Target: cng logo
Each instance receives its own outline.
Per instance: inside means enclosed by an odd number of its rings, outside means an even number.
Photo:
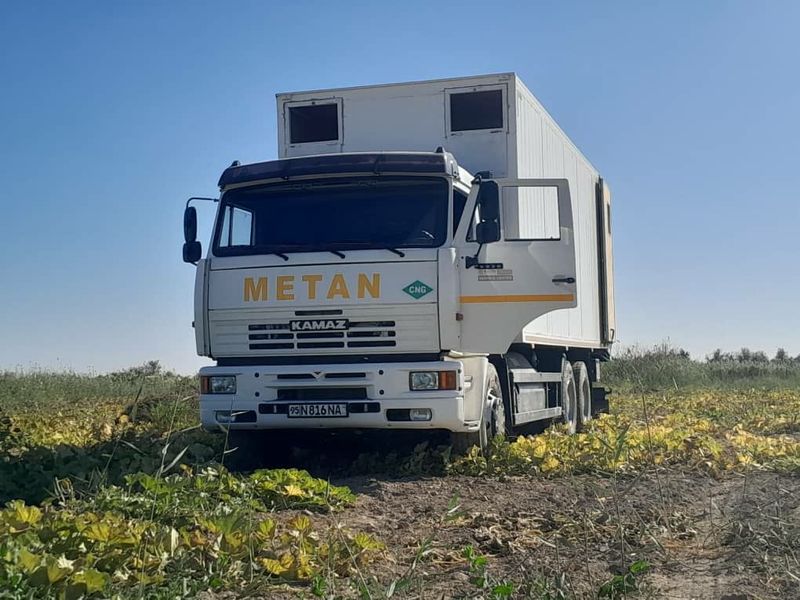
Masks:
[[[403,291],[415,299],[419,299],[434,290],[433,288],[422,282],[417,280],[404,288],[403,287]]]

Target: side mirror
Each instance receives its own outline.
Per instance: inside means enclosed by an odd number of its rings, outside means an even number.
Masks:
[[[483,221],[477,224],[475,233],[476,241],[480,244],[486,244],[498,241],[500,240],[500,226],[499,221],[495,219],[496,220],[491,220]]]
[[[185,242],[190,243],[195,242],[197,237],[197,213],[195,208],[191,206],[187,206],[184,213],[183,225]],[[184,245],[184,255],[186,250]]]
[[[499,195],[499,187],[496,182],[491,180],[480,183],[477,201],[480,207],[480,212],[481,220],[486,221],[499,221],[500,216]]]
[[[183,261],[187,263],[195,264],[202,258],[202,246],[200,242],[196,241],[187,241],[183,246]]]

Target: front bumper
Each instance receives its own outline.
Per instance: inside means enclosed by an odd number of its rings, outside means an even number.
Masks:
[[[236,376],[236,394],[200,394],[201,421],[204,428],[214,430],[226,427],[239,430],[256,429],[438,429],[463,432],[476,430],[479,423],[464,420],[464,395],[470,384],[464,373],[464,367],[460,361],[443,360],[431,362],[332,364],[273,366],[204,367],[200,372],[200,376],[221,375]],[[409,391],[409,376],[412,371],[439,371],[456,370],[456,390]],[[290,418],[289,406],[317,403],[348,404],[347,416]],[[432,418],[424,421],[392,420],[409,409],[428,409]]]

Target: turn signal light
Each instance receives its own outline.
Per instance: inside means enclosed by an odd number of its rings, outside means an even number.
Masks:
[[[457,387],[457,375],[456,371],[441,371],[439,375],[439,390],[455,390]]]

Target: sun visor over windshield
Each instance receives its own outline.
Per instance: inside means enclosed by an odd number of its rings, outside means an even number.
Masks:
[[[368,153],[324,155],[280,160],[230,167],[224,171],[219,180],[220,189],[233,184],[274,179],[287,179],[312,175],[370,173],[380,174],[391,173],[406,173],[458,175],[458,165],[450,153]]]

